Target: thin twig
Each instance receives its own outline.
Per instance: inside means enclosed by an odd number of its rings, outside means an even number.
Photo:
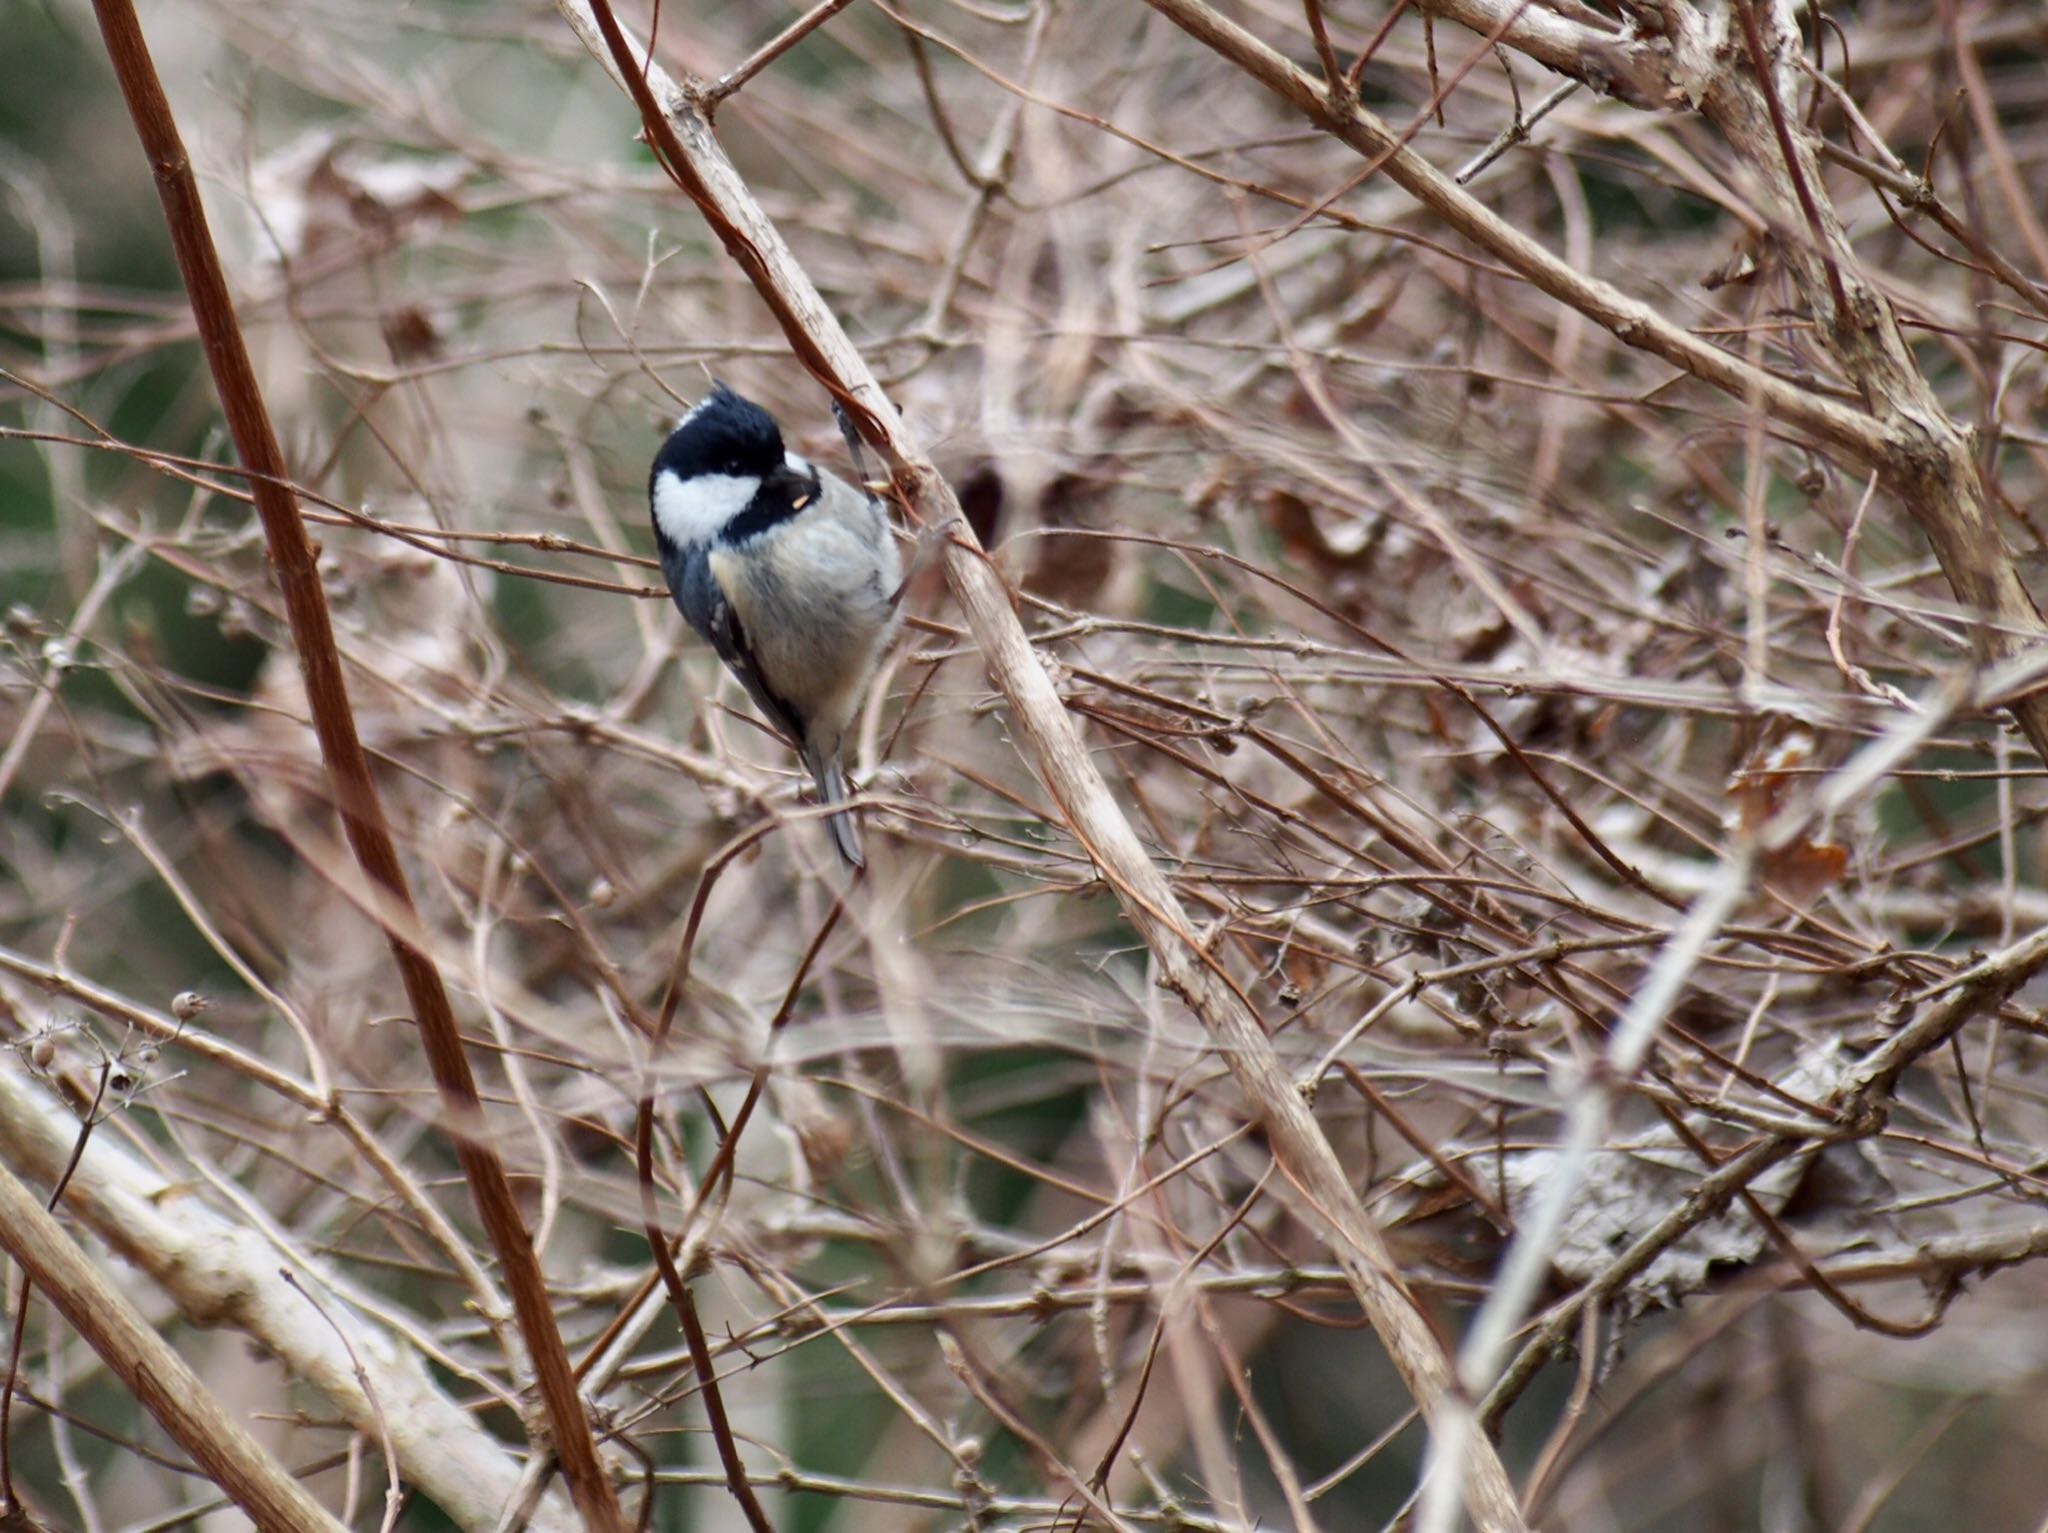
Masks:
[[[1460,186],[1468,185],[1508,150],[1528,140],[1530,130],[1581,88],[1578,81],[1566,81],[1551,91],[1525,116],[1518,111],[1508,127],[1502,129],[1488,145],[1455,173],[1453,179]]]
[[[779,33],[738,66],[705,88],[702,93],[703,108],[708,116],[715,113],[718,106],[786,52],[850,4],[853,0],[821,0],[818,4]]]

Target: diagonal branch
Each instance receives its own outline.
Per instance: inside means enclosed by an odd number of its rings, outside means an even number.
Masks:
[[[247,1431],[117,1287],[86,1255],[7,1165],[0,1162],[0,1243],[131,1393],[204,1470],[262,1528],[283,1533],[338,1533],[342,1526]],[[14,1507],[0,1522],[12,1526]]]
[[[244,1331],[360,1432],[390,1432],[407,1480],[431,1498],[459,1528],[492,1528],[517,1490],[520,1470],[513,1453],[430,1375],[428,1356],[333,1273],[307,1258],[280,1231],[253,1231],[215,1213],[204,1200],[102,1135],[82,1157],[64,1194],[63,1209],[132,1269],[148,1274],[190,1321]],[[64,1171],[78,1126],[19,1070],[0,1069],[0,1162],[28,1181],[49,1185]],[[536,1509],[534,1533],[568,1533],[574,1524],[567,1501],[555,1495]],[[303,1293],[326,1290],[326,1319],[309,1324]],[[284,1275],[296,1271],[297,1289]]]
[[[928,527],[944,530],[946,575],[989,670],[1032,750],[1040,779],[1157,962],[1162,983],[1182,997],[1209,1034],[1265,1129],[1275,1160],[1332,1250],[1370,1323],[1427,1419],[1470,1412],[1452,1399],[1455,1386],[1444,1346],[1403,1281],[1389,1249],[1274,1049],[1254,1010],[1196,935],[1171,888],[1112,795],[1016,615],[1009,592],[969,530],[951,490],[907,433],[864,361],[717,142],[699,106],[702,91],[670,80],[624,34],[605,1],[556,0],[565,20],[638,105],[647,139],[775,315],[797,356],[888,456],[899,484]],[[1481,1440],[1470,1448],[1466,1495],[1475,1522],[1490,1533],[1524,1527],[1514,1490],[1493,1445]],[[1309,88],[1326,101],[1326,81]]]

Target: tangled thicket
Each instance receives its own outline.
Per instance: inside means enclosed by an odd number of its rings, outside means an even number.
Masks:
[[[1326,89],[1335,66],[1417,154],[1587,279],[1577,294],[1403,189],[1326,120],[1308,120],[1195,6],[877,0],[830,13],[716,104],[723,146],[951,483],[1124,811],[1305,1094],[1453,1360],[1464,1350],[1532,1526],[1633,1528],[2030,1526],[2048,1484],[2031,1444],[2048,1084],[2031,976],[2047,960],[2038,622],[2024,589],[2048,550],[2048,27],[2033,0],[1785,1],[1250,0],[1226,12]],[[793,762],[667,604],[644,521],[644,471],[663,424],[716,375],[771,405],[810,457],[844,462],[830,410],[746,278],[634,137],[635,112],[550,7],[175,0],[145,14],[320,555],[359,724],[445,981],[626,1511],[661,1528],[1377,1527],[1411,1504],[1427,1435],[1254,1115],[1053,802],[933,567],[868,708],[858,758],[872,871],[843,880]],[[338,828],[284,619],[139,156],[85,6],[25,7],[0,105],[0,856],[0,1158],[48,1195],[92,1125],[57,1211],[263,1444],[351,1526],[577,1525],[535,1442],[528,1365],[380,932]],[[12,1496],[56,1526],[161,1528],[221,1503],[72,1331],[31,1300],[11,1390]],[[800,12],[669,2],[620,12],[675,74],[717,81]],[[694,1294],[709,1370],[687,1344],[642,1232],[651,1212]],[[1744,388],[1679,364],[1612,291],[1741,365]]]

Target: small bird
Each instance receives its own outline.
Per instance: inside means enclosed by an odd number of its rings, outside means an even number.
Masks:
[[[661,566],[676,604],[693,629],[712,646],[770,723],[798,750],[827,807],[846,802],[842,746],[896,625],[902,568],[882,502],[785,449],[779,425],[769,413],[721,383],[674,428],[654,460],[648,490]],[[852,817],[842,809],[826,820],[841,857],[855,869],[865,863]]]

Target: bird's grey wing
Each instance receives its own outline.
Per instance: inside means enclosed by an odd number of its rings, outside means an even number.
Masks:
[[[741,683],[769,723],[800,749],[806,736],[794,710],[773,691],[763,679],[743,627],[702,549],[677,554],[678,570],[667,572],[677,605],[693,629],[706,640]]]

